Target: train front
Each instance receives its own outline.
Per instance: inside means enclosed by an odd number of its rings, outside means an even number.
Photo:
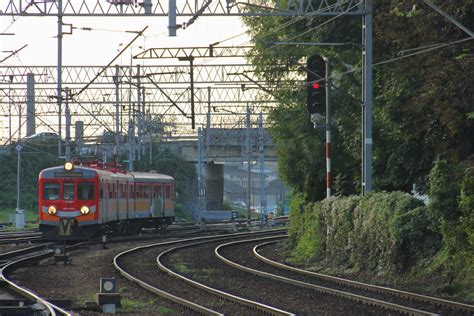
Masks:
[[[88,167],[76,166],[72,162],[67,162],[62,166],[54,167],[42,170],[39,175],[38,202],[39,200],[39,227],[44,237],[54,239],[87,239],[97,234],[98,226],[98,180],[99,176],[97,170]]]

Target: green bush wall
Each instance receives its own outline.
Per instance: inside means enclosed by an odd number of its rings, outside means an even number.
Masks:
[[[441,239],[437,232],[435,223],[423,203],[407,194],[400,192],[390,193],[373,193],[363,197],[356,196],[335,198],[305,205],[301,200],[292,204],[290,213],[291,223],[289,232],[293,259],[297,261],[322,261],[325,265],[342,267],[357,270],[365,270],[383,274],[406,271],[413,267],[418,259],[428,254],[434,254],[440,247]]]

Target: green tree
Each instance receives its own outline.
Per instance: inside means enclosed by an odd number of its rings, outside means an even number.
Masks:
[[[471,87],[474,62],[466,53],[472,46],[472,41],[459,43],[406,58],[399,58],[406,50],[441,43],[446,43],[466,38],[466,34],[420,1],[381,0],[374,3],[374,63],[393,60],[374,67],[374,164],[374,187],[378,190],[398,190],[409,191],[416,182],[419,190],[426,191],[428,186],[427,179],[434,159],[439,155],[455,163],[464,160],[474,153],[474,122],[466,114],[473,111],[474,91]],[[256,68],[256,72],[271,85],[274,96],[280,101],[280,106],[272,115],[272,135],[278,150],[280,171],[284,180],[291,186],[311,200],[321,198],[325,179],[321,175],[324,169],[324,141],[322,133],[312,130],[305,107],[306,89],[294,76],[304,81],[307,75],[300,67],[308,56],[320,54],[330,59],[332,71],[331,102],[333,109],[333,173],[343,175],[347,182],[353,182],[353,188],[349,193],[357,192],[360,186],[361,113],[360,108],[360,72],[350,70],[360,68],[360,19],[344,16],[335,19],[313,15],[299,18],[275,17],[244,18],[244,22],[249,26],[255,47],[250,59]],[[469,28],[474,28],[474,14],[469,3],[461,1],[441,2],[440,7]],[[301,42],[352,42],[357,44],[352,46],[332,48],[309,46],[287,46],[274,43],[291,40]]]
[[[21,153],[20,180],[20,208],[28,210],[37,210],[38,204],[38,180],[39,172],[43,169],[57,165],[61,162],[57,157],[57,145],[47,141],[32,143],[24,143],[24,148]],[[17,170],[18,154],[12,147],[10,151],[0,155],[0,186],[3,190],[0,190],[0,210],[10,209],[14,209],[16,206]]]

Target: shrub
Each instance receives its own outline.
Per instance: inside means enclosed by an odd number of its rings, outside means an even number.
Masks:
[[[462,220],[461,218],[462,227],[467,236],[470,247],[474,250],[474,168],[473,167],[466,169],[463,181],[461,187],[461,193],[459,205],[462,212]]]
[[[324,260],[327,265],[336,266],[345,265],[346,268],[352,268],[384,274],[407,271],[426,253],[433,254],[440,248],[440,239],[437,233],[435,223],[423,203],[415,199],[408,194],[400,192],[392,193],[373,193],[363,197],[356,196],[335,198],[306,205],[296,216],[296,221],[292,218],[290,233],[293,245],[293,256],[297,261],[318,260]]]

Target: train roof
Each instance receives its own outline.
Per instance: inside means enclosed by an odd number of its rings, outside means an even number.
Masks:
[[[44,169],[39,173],[39,178],[47,179],[60,178],[95,178],[97,174],[103,170],[98,170],[93,168],[80,166],[76,166],[73,171],[68,171],[62,166],[57,166]]]
[[[134,179],[134,181],[147,182],[154,182],[158,181],[163,182],[170,183],[174,181],[173,177],[155,172],[156,171],[144,172],[135,172],[119,171],[116,169],[110,170],[97,168],[86,166],[76,165],[73,170],[69,171],[65,170],[64,166],[57,166],[44,169],[40,172],[39,177],[44,179],[63,178],[94,178],[98,175],[101,178],[108,178],[112,179],[123,178]]]
[[[143,182],[150,182],[155,181],[158,179],[162,182],[173,182],[174,178],[170,176],[162,174],[157,173],[153,171],[149,172],[133,172],[129,173],[137,180]]]

